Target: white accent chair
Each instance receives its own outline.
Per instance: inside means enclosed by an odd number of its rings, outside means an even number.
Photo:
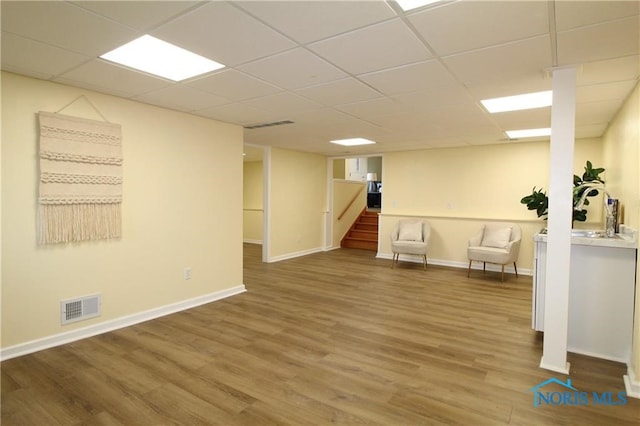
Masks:
[[[398,262],[400,254],[418,255],[422,257],[424,270],[426,270],[427,264],[427,252],[431,229],[428,221],[416,219],[401,219],[395,226],[391,234],[391,248],[393,253],[392,266],[393,269]]]
[[[491,222],[484,225],[477,234],[468,241],[468,246],[467,250],[469,262],[468,278],[470,274],[472,262],[477,261],[483,262],[483,271],[486,271],[486,263],[500,264],[502,270],[501,281],[504,281],[504,265],[513,263],[515,271],[516,277],[518,276],[516,263],[519,253],[521,238],[521,228],[516,223],[500,222]]]

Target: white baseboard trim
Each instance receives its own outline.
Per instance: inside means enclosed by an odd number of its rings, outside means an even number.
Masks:
[[[263,244],[263,242],[262,240],[244,239],[243,238],[243,243],[245,243],[261,245]]]
[[[552,364],[548,364],[544,362],[544,357],[541,357],[541,360],[539,366],[540,368],[568,375],[570,372],[570,363],[568,362],[565,363],[564,367]]]
[[[289,259],[295,258],[312,254],[325,251],[323,248],[320,247],[316,248],[310,249],[297,252],[288,253],[283,255],[271,257],[267,260],[267,263],[273,263]]]
[[[107,321],[34,340],[0,349],[0,360],[2,361],[61,345],[133,325],[195,307],[242,293],[246,291],[244,284],[190,299]]]
[[[451,267],[466,269],[468,269],[468,262],[446,260],[440,259],[428,258],[428,264]],[[418,263],[422,263],[422,258],[418,256],[404,255],[401,254],[399,260],[404,261]],[[526,268],[518,268],[518,275],[533,276],[533,270]],[[487,263],[486,266],[486,270],[489,271],[500,272],[502,268],[498,265]],[[392,254],[382,253],[378,252],[376,257],[390,260],[394,257]],[[482,262],[473,262],[471,268],[473,270],[482,270]],[[505,265],[505,272],[515,274],[515,270],[513,266]]]
[[[623,376],[627,396],[635,398],[640,398],[640,379],[636,376],[632,367],[628,365],[628,374]]]

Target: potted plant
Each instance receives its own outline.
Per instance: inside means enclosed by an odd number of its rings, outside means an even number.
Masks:
[[[593,197],[599,195],[599,190],[585,187],[585,183],[596,182],[604,184],[604,180],[599,176],[606,170],[603,168],[593,168],[592,163],[587,160],[582,177],[574,174],[573,181],[574,186],[573,191],[573,221],[578,221],[582,222],[586,221],[587,214],[587,210],[583,209],[576,210],[575,208],[585,191],[589,191],[584,201],[583,206],[589,205],[588,197]],[[534,186],[531,194],[522,198],[520,202],[526,205],[529,210],[535,210],[538,217],[542,217],[546,220],[548,216],[548,197],[546,193],[542,188],[538,189]]]

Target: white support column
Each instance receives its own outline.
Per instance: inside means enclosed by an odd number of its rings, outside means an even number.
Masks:
[[[575,112],[576,68],[560,68],[553,71],[553,99],[551,124],[549,202],[544,324],[545,324],[543,354],[540,365],[541,368],[568,374],[570,366],[567,360],[569,289],[570,277],[572,211],[573,165],[575,137]]]

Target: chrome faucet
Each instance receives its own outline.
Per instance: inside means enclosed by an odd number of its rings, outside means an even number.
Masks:
[[[594,189],[603,191],[607,196],[603,198],[606,214],[606,227],[605,232],[607,237],[614,237],[616,230],[616,218],[613,209],[613,204],[612,202],[614,199],[606,189],[603,182],[596,181],[588,182],[578,186],[574,189],[580,189],[584,188],[585,190],[578,202],[574,207],[574,210],[582,210],[587,197]]]

